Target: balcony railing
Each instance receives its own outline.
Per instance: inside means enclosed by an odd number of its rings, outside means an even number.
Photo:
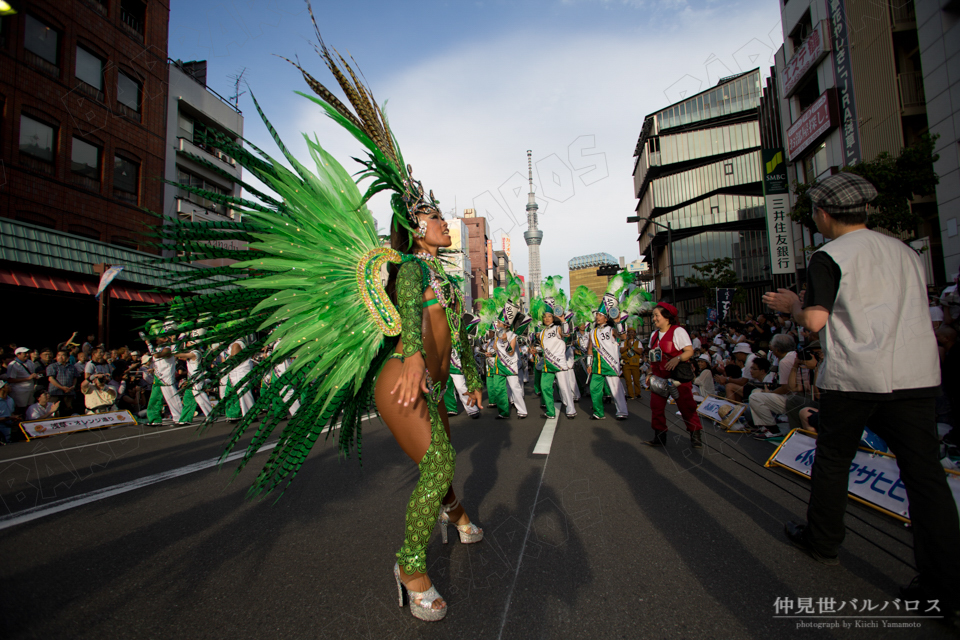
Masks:
[[[903,26],[916,23],[916,14],[913,0],[889,0],[889,7],[891,23],[893,27]]]
[[[899,74],[897,78],[901,105],[902,109],[916,108],[925,106],[925,96],[922,73],[918,72],[904,72]]]

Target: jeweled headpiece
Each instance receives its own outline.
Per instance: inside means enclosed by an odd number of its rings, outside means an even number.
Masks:
[[[432,190],[429,191],[429,196],[425,195],[422,183],[412,178],[412,166],[407,164],[407,178],[402,181],[405,189],[402,197],[402,201],[406,207],[408,219],[412,225],[417,225],[419,221],[417,216],[421,214],[440,213],[439,205],[439,201],[435,198]]]

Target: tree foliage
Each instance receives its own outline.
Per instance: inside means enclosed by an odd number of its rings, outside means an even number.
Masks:
[[[731,258],[725,257],[692,267],[698,275],[686,277],[687,283],[701,288],[707,301],[715,300],[715,288],[732,288],[736,290],[733,301],[734,304],[742,303],[746,298],[746,290],[739,286],[739,278],[736,272],[732,267],[733,262]]]
[[[937,136],[923,135],[918,142],[903,149],[899,157],[894,157],[886,152],[880,153],[874,160],[845,167],[841,170],[854,173],[868,180],[877,188],[878,194],[871,206],[868,221],[868,227],[880,227],[896,233],[913,230],[921,221],[921,217],[912,211],[909,201],[916,196],[925,196],[933,194],[939,179],[933,168],[933,164],[939,157],[934,151]],[[812,216],[811,202],[807,193],[817,182],[803,183],[795,181],[793,187],[797,200],[790,215],[792,219],[806,226],[813,232],[817,231]]]

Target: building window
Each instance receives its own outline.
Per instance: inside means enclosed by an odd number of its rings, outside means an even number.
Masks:
[[[141,101],[141,84],[136,80],[120,70],[118,76],[117,97],[118,105],[122,113],[139,121],[139,117]]]
[[[194,121],[188,117],[180,113],[178,117],[178,137],[183,138],[193,143],[194,135]]]
[[[73,137],[72,145],[71,170],[76,181],[93,190],[99,191],[101,171],[100,161],[101,157],[101,150],[96,146],[78,138]]]
[[[803,163],[804,177],[805,183],[812,183],[818,180],[820,176],[828,172],[826,144],[822,142],[814,151],[804,158]]]
[[[734,173],[734,166],[732,162],[729,162],[724,164],[724,175],[733,175]]]
[[[76,54],[76,69],[75,73],[76,77],[80,82],[79,88],[92,97],[102,102],[103,100],[103,72],[104,64],[101,58],[83,48],[78,46]]]
[[[146,6],[143,0],[121,0],[120,4],[121,20],[124,30],[130,35],[141,42],[144,40],[146,11]]]
[[[39,161],[48,165],[51,171],[55,155],[55,128],[25,115],[21,115],[20,130],[20,142],[19,147],[22,160],[24,156]]]
[[[206,180],[199,176],[186,171],[178,167],[177,181],[182,185],[209,192],[213,194],[226,196],[230,195],[227,190]],[[178,197],[193,203],[209,211],[225,216],[230,215],[225,205],[182,188],[178,190]]]
[[[59,33],[54,29],[31,15],[27,14],[25,20],[24,46],[28,54],[28,60],[51,74],[59,76]]]
[[[121,156],[115,156],[114,165],[114,178],[113,185],[114,197],[129,203],[134,204],[138,204],[139,164],[135,161],[129,160]]]
[[[813,74],[811,78],[798,89],[795,95],[799,104],[799,113],[803,112],[810,106],[820,97],[820,93],[817,75]]]

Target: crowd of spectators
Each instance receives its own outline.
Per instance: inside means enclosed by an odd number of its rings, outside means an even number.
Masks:
[[[741,419],[741,428],[762,441],[784,435],[783,429],[802,428],[816,432],[818,421],[819,393],[816,384],[817,369],[823,358],[819,335],[795,325],[787,314],[768,313],[733,318],[722,326],[713,326],[699,331],[690,330],[698,369],[693,392],[702,397],[714,395],[749,405]],[[941,392],[937,402],[937,423],[955,427],[944,436],[944,443],[951,448],[960,445],[960,391],[960,346],[957,339],[960,322],[960,297],[956,275],[954,283],[938,294],[930,292],[930,316],[939,347],[941,375]]]
[[[80,343],[76,334],[55,346],[33,348],[12,343],[0,346],[0,445],[23,437],[18,426],[20,421],[35,420],[110,410],[128,410],[138,416],[145,410],[153,382],[151,357],[125,346],[109,350],[92,335]]]

